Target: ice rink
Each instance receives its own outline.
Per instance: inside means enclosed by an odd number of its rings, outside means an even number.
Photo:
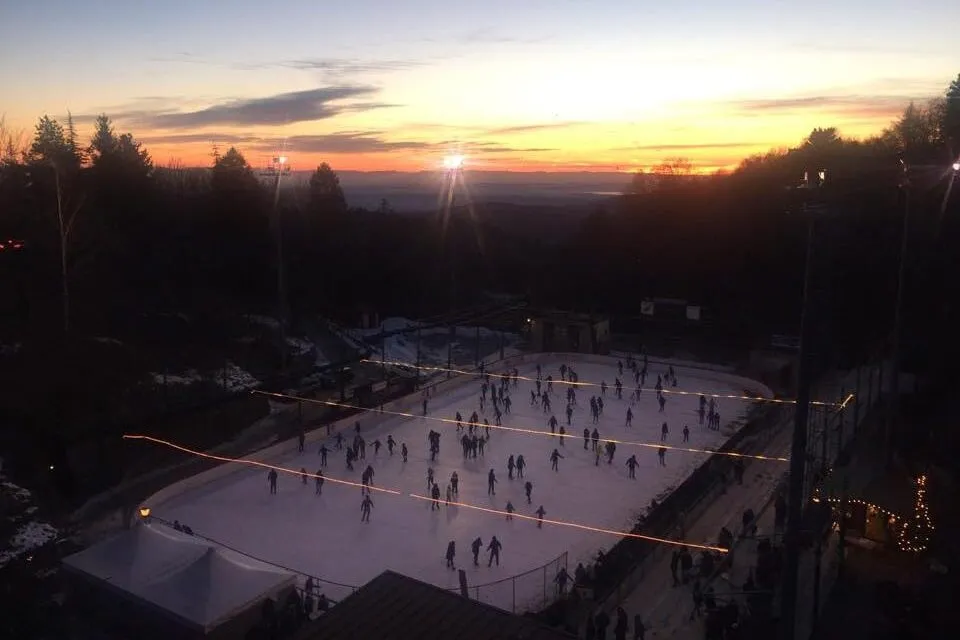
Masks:
[[[570,574],[579,560],[587,564],[599,548],[608,549],[620,539],[614,535],[549,524],[538,530],[536,523],[451,505],[432,512],[429,503],[408,496],[427,493],[427,468],[433,466],[443,494],[454,470],[460,477],[460,502],[502,511],[510,500],[520,514],[531,515],[542,504],[547,518],[627,532],[652,501],[680,484],[709,454],[667,450],[664,467],[659,465],[656,448],[619,444],[612,465],[603,457],[597,467],[593,452],[583,450],[583,427],[593,428],[588,399],[601,389],[581,386],[564,446],[549,434],[548,415],[530,401],[534,381],[520,380],[518,389],[511,386],[512,414],[504,414],[503,426],[534,429],[547,434],[532,434],[493,429],[484,456],[465,461],[455,425],[430,419],[399,417],[369,413],[359,416],[363,436],[367,439],[366,458],[347,471],[343,451],[336,451],[331,437],[326,442],[330,450],[326,476],[358,482],[367,463],[375,468],[375,486],[401,490],[402,496],[374,492],[371,522],[361,523],[359,488],[326,482],[321,496],[316,496],[312,478],[305,486],[298,477],[280,473],[278,495],[270,495],[266,470],[237,465],[236,472],[152,506],[156,516],[190,525],[194,531],[259,558],[331,581],[359,587],[387,568],[450,589],[458,588],[458,573],[446,568],[444,556],[449,541],[456,541],[456,566],[466,569],[470,587],[507,578],[541,566],[567,551]],[[698,425],[698,396],[668,395],[664,414],[659,409],[653,385],[667,367],[651,362],[646,387],[634,409],[633,428],[625,427],[625,415],[634,386],[632,374],[625,369],[623,400],[617,400],[613,388],[618,359],[611,357],[608,364],[575,363],[580,383],[607,381],[604,412],[597,427],[602,438],[657,444],[663,421],[669,423],[668,445],[716,449],[740,423],[750,401],[719,399],[722,427],[718,432]],[[542,598],[543,577],[536,571],[531,578],[480,590],[481,599],[510,610],[515,597],[518,611]],[[430,399],[429,417],[453,418],[459,410],[466,421],[474,410],[479,412],[480,378]],[[720,394],[744,394],[744,388],[710,371],[677,367],[678,390]],[[314,473],[320,466],[319,445],[310,445],[301,455],[293,442],[291,452],[268,462]],[[508,479],[507,458],[522,453],[527,461],[526,480]],[[553,383],[553,415],[565,426],[565,385]],[[503,544],[499,566],[487,567],[486,545],[494,534]],[[438,459],[431,464],[426,433],[432,429],[442,434]],[[543,376],[559,381],[560,357],[542,361]],[[376,438],[385,444],[390,433],[398,444],[392,457],[384,446],[376,456],[371,445]],[[484,544],[479,567],[473,566],[470,544],[479,535]],[[487,494],[487,473],[493,467],[498,479],[495,497]],[[339,600],[351,590],[321,584],[329,597]],[[637,479],[629,479],[626,459],[634,453],[638,459]],[[556,447],[564,457],[554,473],[549,456]],[[535,364],[520,365],[520,375],[536,378]],[[524,481],[533,482],[532,504],[526,504]],[[409,461],[403,464],[399,451],[400,442],[409,446]],[[681,433],[684,423],[690,426],[690,442],[684,445]],[[494,422],[489,400],[483,416]],[[347,443],[353,439],[352,429],[345,433]]]

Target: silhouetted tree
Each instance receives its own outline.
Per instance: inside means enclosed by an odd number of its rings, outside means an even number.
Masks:
[[[347,208],[345,197],[336,174],[325,161],[312,174],[309,183],[309,198],[311,211],[318,215],[335,216],[345,213]]]
[[[952,81],[945,95],[942,132],[950,147],[949,150],[952,158],[955,160],[960,157],[960,73],[954,81]]]

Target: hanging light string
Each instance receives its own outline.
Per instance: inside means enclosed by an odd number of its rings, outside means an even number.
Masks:
[[[914,553],[925,551],[928,545],[930,532],[934,530],[926,499],[927,475],[920,475],[916,481],[917,485],[913,519],[906,521],[900,531],[899,541],[901,550]]]
[[[264,468],[299,477],[321,479],[337,484],[362,488],[387,494],[423,501],[429,501],[434,499],[414,493],[405,493],[396,489],[365,485],[324,475],[315,474],[294,469],[252,460],[209,454],[191,449],[168,441],[141,434],[123,434],[123,439],[144,441],[163,446],[197,457],[223,462]],[[601,528],[570,521],[549,519],[543,518],[542,523],[551,525],[566,527],[621,537],[635,538],[657,543],[713,551],[719,553],[728,553],[728,550],[722,547],[645,535],[632,532]],[[476,510],[484,513],[533,521],[539,521],[538,517],[504,511],[461,502],[449,502],[450,505]]]
[[[543,430],[482,423],[462,420],[458,423],[455,419],[420,415],[414,413],[383,409],[363,407],[345,403],[309,398],[276,392],[253,390],[252,393],[282,399],[293,400],[334,407],[351,409],[369,413],[376,413],[414,419],[423,419],[446,424],[459,424],[463,426],[473,426],[554,438],[560,437],[558,433]],[[600,438],[600,442],[609,442],[620,445],[677,451],[692,453],[702,453],[732,457],[780,462],[789,462],[789,458],[750,454],[728,451],[720,451],[668,445],[661,442],[628,441],[609,438]],[[573,438],[580,437],[574,434],[565,434],[564,437]]]
[[[525,376],[487,372],[481,373],[475,370],[469,370],[429,365],[418,365],[410,362],[379,360],[364,358],[359,362],[380,365],[410,368],[422,371],[443,372],[480,377],[488,375],[493,378],[512,380],[514,379],[535,382],[536,378]],[[661,392],[666,395],[693,396],[701,396],[719,399],[728,399],[770,403],[775,404],[796,404],[797,400],[770,398],[760,396],[740,394],[722,394],[700,391],[686,391],[664,387]],[[840,402],[810,401],[810,406],[843,409],[849,401],[853,399],[852,393]],[[554,379],[554,384],[578,387],[590,387],[599,388],[603,384],[589,381],[580,381],[558,380]]]

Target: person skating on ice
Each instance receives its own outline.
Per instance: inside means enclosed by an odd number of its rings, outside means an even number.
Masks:
[[[605,380],[604,379],[601,383],[601,397],[605,397],[608,387],[608,386]]]
[[[401,449],[401,453],[403,462],[406,463],[408,459],[408,449],[406,444],[402,442]]]
[[[553,414],[549,419],[548,423],[551,433],[555,433],[555,432],[558,422],[555,416]]]
[[[515,467],[515,463],[513,454],[511,454],[508,459],[507,463],[508,473],[508,479],[511,480],[513,479],[513,472]]]
[[[559,442],[560,446],[564,446],[564,438],[566,434],[566,431],[564,426],[560,426],[559,433]]]
[[[541,504],[535,512],[538,518],[537,525],[538,528],[542,528],[543,518],[546,512],[544,508]]]
[[[318,469],[315,476],[315,495],[322,495],[322,490],[324,479],[322,469]]]
[[[391,456],[394,454],[395,442],[391,433],[387,438],[387,446],[389,455]]]
[[[658,454],[660,466],[665,466],[665,460],[666,448],[662,446],[658,448]]]
[[[628,407],[626,413],[625,427],[632,427],[632,423],[633,415],[632,408]]]
[[[500,552],[502,548],[502,545],[495,535],[493,536],[486,549],[490,552],[488,563],[488,567],[493,566],[494,560],[499,567]]]
[[[270,495],[277,494],[278,490],[277,485],[278,479],[278,475],[276,469],[271,469],[268,473],[268,479]]]
[[[583,431],[583,449],[587,451],[589,446],[590,440],[590,429],[585,427]]]
[[[372,507],[374,506],[369,494],[364,496],[361,505],[361,522],[370,522],[370,515]]]
[[[682,432],[683,438],[683,442],[688,444],[689,440],[690,431],[688,426],[684,425]]]
[[[527,481],[524,486],[526,496],[528,504],[532,504],[531,499],[533,486],[531,481]]]
[[[298,435],[298,452],[303,454],[305,445],[305,433],[301,430]]]
[[[659,412],[664,412],[665,408],[666,400],[665,396],[661,393],[658,397],[659,408]]]
[[[300,472],[302,483],[305,487],[307,484],[308,472],[307,472],[305,467],[301,467]]]
[[[427,489],[430,489],[434,483],[434,470],[432,467],[428,467],[427,472]]]
[[[558,472],[558,460],[564,458],[557,449],[554,449],[550,456],[551,465],[551,469],[556,472]]]
[[[524,471],[526,464],[523,454],[518,454],[516,461],[516,467],[518,478],[524,478]]]
[[[495,475],[494,469],[491,468],[488,474],[488,495],[495,495],[495,484],[498,482]]]
[[[327,466],[327,457],[329,450],[324,443],[320,447],[318,452],[321,458],[321,467]]]
[[[379,455],[379,451],[382,445],[380,440],[379,439],[375,439],[373,443],[374,453],[375,457]]]
[[[459,496],[459,478],[458,474],[455,470],[451,475],[450,482],[453,492],[454,496]]]
[[[511,501],[508,500],[505,508],[506,514],[506,521],[513,521],[513,513],[515,512],[515,508]]]
[[[431,490],[431,510],[440,510],[440,502],[441,494],[440,489],[438,484],[434,483]]]
[[[612,461],[614,457],[616,448],[616,444],[611,441],[607,441],[605,447],[608,457],[608,464],[612,464]]]
[[[637,460],[636,455],[632,455],[626,460],[626,465],[628,468],[628,476],[631,480],[636,478],[636,469],[639,464]]]
[[[661,441],[666,441],[668,436],[669,431],[668,424],[667,422],[663,422],[661,429]]]
[[[479,554],[482,549],[483,544],[481,538],[477,537],[471,544],[471,549],[473,556],[473,562],[475,566],[479,566],[478,559]]]
[[[594,451],[598,451],[599,439],[599,433],[597,428],[594,428],[591,435],[592,441],[592,447]]]
[[[342,433],[338,432],[336,435],[335,442],[335,446],[337,450],[342,450],[343,448],[343,437]]]

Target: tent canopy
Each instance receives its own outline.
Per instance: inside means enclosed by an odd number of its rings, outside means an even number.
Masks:
[[[294,585],[297,576],[267,564],[258,562],[160,525],[142,524],[115,537],[70,556],[62,561],[69,570],[105,583],[171,615],[182,623],[206,632],[256,603]]]

